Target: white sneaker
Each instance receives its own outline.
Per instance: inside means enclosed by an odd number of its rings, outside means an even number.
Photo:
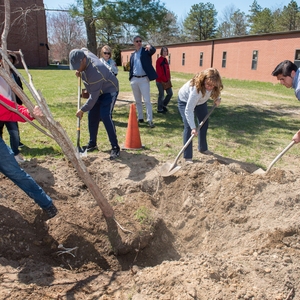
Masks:
[[[193,160],[191,159],[185,159],[185,163],[188,164],[193,164]]]
[[[18,163],[24,163],[26,161],[22,156],[21,154],[17,154],[19,155],[15,155],[15,158]]]

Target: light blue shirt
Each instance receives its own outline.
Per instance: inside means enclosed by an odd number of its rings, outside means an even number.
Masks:
[[[142,76],[146,75],[146,74],[142,66],[140,58],[141,54],[142,48],[141,48],[132,55],[134,55],[133,62],[134,60],[133,67],[133,75],[136,76]]]
[[[295,91],[295,95],[300,102],[300,79],[299,75],[300,71],[300,67],[296,72],[295,76],[293,80],[293,88]]]

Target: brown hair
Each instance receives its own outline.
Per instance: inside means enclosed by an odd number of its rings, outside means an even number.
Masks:
[[[202,96],[204,96],[206,92],[205,85],[205,80],[206,80],[213,85],[214,85],[214,87],[211,94],[211,99],[216,100],[220,95],[220,93],[223,88],[221,77],[217,69],[213,68],[209,68],[197,74],[191,79],[190,84],[191,86],[195,86],[199,94],[201,90]]]
[[[168,55],[169,53],[168,48],[165,46],[163,46],[160,51],[160,55],[163,55],[163,51],[166,50]]]

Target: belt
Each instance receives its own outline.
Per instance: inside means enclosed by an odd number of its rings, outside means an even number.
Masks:
[[[133,77],[140,78],[146,77],[147,75],[138,76],[134,75],[133,76]]]

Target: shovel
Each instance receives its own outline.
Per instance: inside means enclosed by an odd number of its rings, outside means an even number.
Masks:
[[[266,171],[265,171],[262,169],[261,168],[256,170],[253,174],[266,174],[264,175],[268,174],[268,173],[271,169],[274,164],[290,149],[295,143],[293,140],[284,150],[277,155],[277,156],[271,163],[268,167]]]
[[[180,166],[178,166],[177,163],[178,160],[181,155],[191,142],[194,136],[194,134],[192,134],[188,141],[185,144],[178,154],[173,163],[165,163],[161,168],[160,173],[162,177],[167,177],[172,175],[176,172],[182,167]],[[201,122],[198,126],[196,130],[198,132],[209,117],[213,111],[215,109],[216,105],[213,105],[212,109],[209,112]]]
[[[80,156],[87,156],[87,152],[86,148],[85,151],[80,145],[80,119],[78,116],[77,121],[77,151],[79,152]],[[79,110],[81,106],[81,78],[79,75],[78,80],[78,97],[77,110]]]

